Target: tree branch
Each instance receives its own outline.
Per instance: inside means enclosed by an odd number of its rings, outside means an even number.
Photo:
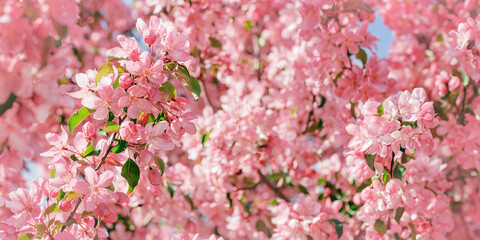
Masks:
[[[113,148],[113,140],[117,137],[118,133],[119,132],[115,132],[112,136],[111,138],[112,140],[106,150],[105,153],[100,162],[95,168],[95,172],[96,170],[97,172],[104,163],[108,155]],[[62,226],[61,231],[62,232],[67,228],[66,223],[71,220],[72,218],[73,220],[74,215],[83,199],[81,198],[79,198],[77,202],[69,216],[65,222],[65,224]],[[123,116],[125,117],[119,119],[119,126],[124,121],[127,116]]]
[[[276,188],[261,172],[259,169],[257,172],[260,177],[261,182],[265,183],[278,197],[288,202],[290,202],[289,201],[288,197],[283,194],[280,189]]]

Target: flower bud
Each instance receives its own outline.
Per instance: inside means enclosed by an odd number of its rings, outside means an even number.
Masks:
[[[120,87],[123,87],[121,88],[126,89],[130,87],[133,82],[133,78],[131,77],[127,74],[122,74],[124,75],[121,75],[119,79],[119,83]]]
[[[72,207],[72,203],[70,201],[62,200],[61,200],[58,205],[58,207],[61,211],[66,212],[67,212],[71,211]]]
[[[82,129],[84,136],[85,139],[89,140],[93,140],[94,136],[95,136],[95,132],[96,130],[94,126],[91,122],[88,122],[83,125]]]
[[[145,126],[148,122],[150,115],[149,113],[143,112],[142,112],[138,118],[137,120],[137,124],[141,125],[141,126],[145,127]]]
[[[146,42],[149,46],[154,44],[157,38],[157,36],[155,32],[151,29],[149,29],[144,32],[144,36],[145,44]]]

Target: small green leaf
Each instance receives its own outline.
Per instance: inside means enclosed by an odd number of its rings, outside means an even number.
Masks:
[[[104,132],[106,131],[100,128],[98,131],[99,134],[103,136],[109,137],[111,135],[109,134],[106,132]]]
[[[367,55],[365,51],[361,48],[359,48],[359,52],[355,55],[357,58],[357,59],[361,60],[362,64],[363,62],[363,65],[364,69],[367,62]]]
[[[177,98],[177,94],[176,90],[174,86],[171,82],[167,81],[168,82],[163,83],[161,87],[159,87],[160,92],[161,91],[163,98],[170,101]]]
[[[400,180],[402,179],[406,169],[403,165],[397,162],[395,168],[394,166],[393,174],[394,178],[400,179]]]
[[[167,69],[173,72],[173,74],[186,89],[191,93],[194,98],[195,102],[196,101],[200,98],[201,90],[200,86],[197,79],[189,74],[188,69],[184,66],[176,62],[172,62],[167,64]]]
[[[248,30],[252,29],[252,21],[251,20],[247,20],[245,23],[244,27],[247,31]]]
[[[295,114],[296,107],[293,107],[291,110],[291,115],[294,116]]]
[[[211,133],[213,130],[212,128],[208,133],[202,135],[202,147],[206,146],[205,145],[205,142],[209,140],[209,137]]]
[[[79,110],[72,114],[68,121],[68,125],[70,133],[72,133],[76,126],[79,124],[87,117],[92,113],[96,111],[94,110],[92,110],[85,107],[83,107],[79,109]]]
[[[338,79],[342,77],[343,75],[343,71],[342,71],[338,73],[333,80],[334,83],[337,88],[337,83]]]
[[[229,209],[231,209],[233,205],[233,199],[231,197],[231,193],[227,193],[226,196],[229,203]]]
[[[276,198],[273,199],[268,202],[268,205],[278,205],[278,202]]]
[[[319,178],[317,182],[318,187],[319,186],[322,186],[325,181],[325,179],[323,178]]]
[[[89,211],[85,211],[81,214],[81,218],[84,218],[90,216],[95,216],[95,213],[93,211],[87,212]]]
[[[283,177],[284,177],[285,174],[282,172],[278,172],[280,173],[273,173],[268,175],[267,178],[270,179],[278,180]]]
[[[367,163],[367,164],[370,168],[371,169],[374,171],[375,171],[374,163],[375,157],[376,159],[376,154],[373,155],[369,154],[365,154],[364,157],[365,155],[365,159]]]
[[[319,106],[318,104],[318,108],[322,108],[325,104],[326,103],[326,99],[323,95],[319,96],[321,97],[321,100]]]
[[[124,151],[124,149],[125,151],[128,145],[128,142],[124,140],[118,140],[117,139],[118,143],[112,150],[112,153],[120,153]]]
[[[374,227],[377,232],[381,234],[385,234],[387,232],[387,228],[385,224],[382,220],[379,219],[378,218],[374,224]]]
[[[87,148],[82,156],[82,158],[86,158],[90,156],[99,156],[101,151],[102,150],[99,150],[95,151],[92,143],[89,143],[89,146],[88,144]]]
[[[12,93],[11,93],[6,101],[2,104],[0,104],[0,116],[1,116],[9,109],[13,106],[13,104],[17,98],[17,96]]]
[[[323,120],[321,119],[319,119],[318,122],[309,127],[306,132],[313,132],[317,130],[320,130],[321,131],[323,127]]]
[[[222,43],[218,40],[212,37],[209,38],[211,46],[216,48],[220,48],[221,50],[222,46]]]
[[[66,194],[65,193],[62,189],[60,189],[58,194],[56,198],[57,200],[57,202],[59,202],[63,199]]]
[[[100,66],[100,67],[96,76],[95,77],[95,84],[97,85],[99,80],[104,76],[109,74],[114,73],[113,66],[111,62],[107,62]]]
[[[249,214],[251,214],[251,208],[253,204],[253,201],[249,201],[245,206],[245,211]]]
[[[132,189],[137,185],[140,177],[140,170],[137,164],[133,160],[129,158],[124,164],[122,168],[121,176],[123,176],[127,181],[129,185]]]
[[[300,191],[301,192],[306,195],[310,194],[309,193],[308,189],[302,185],[298,185],[298,187]]]
[[[387,185],[385,184],[387,183],[389,179],[389,175],[387,171],[385,171],[382,176],[382,181],[383,185]]]
[[[57,209],[58,211],[57,204],[58,203],[54,203],[52,204],[46,208],[44,212],[44,216],[46,216],[51,213],[56,211],[54,210]]]
[[[411,222],[408,224],[411,229],[410,235],[412,240],[416,240],[416,232],[415,227]]]
[[[377,114],[374,115],[376,116],[380,116],[384,115],[384,108],[382,104],[380,104],[379,106],[378,104],[377,110]]]
[[[404,208],[402,207],[400,207],[394,210],[394,218],[398,224],[399,222],[400,224],[400,220],[404,212]]]
[[[34,238],[34,235],[31,233],[27,233],[22,235],[17,239],[20,240],[30,240]]]
[[[329,219],[331,220],[327,220],[334,225],[337,235],[338,238],[342,238],[341,237],[343,233],[343,223],[336,219]]]
[[[175,191],[175,190],[172,184],[171,183],[167,183],[167,187],[170,194],[171,198],[173,198]]]
[[[165,169],[165,164],[162,158],[161,158],[157,156],[155,156],[154,159],[155,163],[157,166],[161,171],[161,175],[163,176]]]
[[[105,127],[104,131],[106,132],[110,131],[114,131],[114,132],[118,130],[119,129],[119,125],[115,122],[112,121],[108,121],[105,123]]]

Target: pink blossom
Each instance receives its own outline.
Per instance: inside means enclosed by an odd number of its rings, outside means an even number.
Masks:
[[[156,86],[158,86],[167,81],[167,77],[162,73],[164,65],[162,61],[157,61],[153,59],[148,52],[143,52],[140,56],[139,61],[135,62],[127,62],[126,65],[127,70],[138,78],[145,78]]]
[[[106,171],[99,175],[91,168],[89,167],[84,170],[85,178],[85,182],[78,182],[75,187],[75,190],[77,193],[85,195],[84,202],[85,210],[90,211],[94,210],[99,203],[116,203],[117,196],[111,191],[105,188],[112,183],[114,176],[111,171]]]
[[[128,95],[121,97],[118,101],[118,106],[122,108],[128,107],[127,114],[130,118],[134,119],[138,118],[140,109],[143,112],[150,113],[153,107],[150,101],[142,97],[146,97],[148,93],[147,89],[139,85],[135,85],[127,90]]]

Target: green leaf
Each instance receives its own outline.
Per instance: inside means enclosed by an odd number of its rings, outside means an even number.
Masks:
[[[296,107],[293,107],[291,110],[291,115],[294,116],[295,114]]]
[[[359,48],[359,52],[355,55],[357,58],[357,59],[361,60],[362,64],[363,62],[363,65],[364,69],[367,62],[367,55],[365,51],[361,48]]]
[[[338,73],[333,80],[334,83],[337,88],[337,82],[339,78],[343,76],[343,71],[342,71]]]
[[[415,227],[411,222],[408,224],[411,229],[410,235],[412,240],[416,240],[416,232]]]
[[[386,170],[383,174],[382,179],[383,186],[384,185],[388,182],[389,178],[389,175],[387,171]]]
[[[85,158],[91,156],[99,156],[101,151],[102,150],[99,150],[95,151],[92,143],[88,143],[90,144],[87,147],[87,148],[82,156],[82,158]]]
[[[75,156],[77,155],[72,154],[70,157],[70,159],[74,161],[75,162],[80,160]]]
[[[176,62],[172,62],[167,64],[167,69],[173,72],[173,74],[186,89],[191,93],[194,98],[195,102],[196,101],[200,98],[201,90],[200,86],[196,78],[190,75],[187,68],[184,66]]]
[[[380,116],[384,115],[384,108],[382,104],[380,104],[377,108],[377,114],[374,115],[376,116]]]
[[[91,211],[90,212],[86,211],[85,211],[81,214],[81,218],[84,218],[90,216],[95,216],[95,212]]]
[[[265,223],[261,220],[257,220],[256,224],[255,225],[255,226],[257,230],[266,233],[264,234],[270,238],[272,235],[269,229]]]
[[[284,177],[285,174],[282,172],[278,172],[280,173],[273,173],[267,176],[268,179],[271,179],[278,180],[283,177]]]
[[[117,139],[118,143],[112,150],[112,153],[120,153],[127,149],[128,142],[124,140],[118,140]]]
[[[56,211],[54,210],[57,209],[58,211],[57,205],[58,204],[54,203],[52,204],[46,208],[44,212],[44,216],[46,216],[51,213]]]
[[[317,130],[322,130],[323,126],[323,121],[324,120],[320,119],[319,118],[318,123],[314,124],[308,128],[306,132],[313,132]]]
[[[465,87],[468,86],[469,82],[470,82],[470,78],[464,71],[460,71],[455,69],[455,70],[452,71],[452,75],[458,77],[461,81]]]
[[[243,207],[245,207],[245,211],[249,214],[251,214],[251,208],[253,204],[253,201],[251,201],[247,202],[247,204]]]
[[[157,156],[155,156],[154,159],[155,163],[157,166],[161,171],[161,175],[163,176],[165,169],[165,164],[162,158],[161,158]]]
[[[137,164],[133,160],[129,158],[124,164],[122,168],[121,176],[123,176],[127,181],[129,185],[132,189],[137,185],[140,177],[140,170]]]
[[[79,110],[72,114],[68,121],[68,125],[70,133],[72,133],[76,126],[79,124],[87,117],[92,113],[96,111],[94,110],[92,110],[85,107],[83,107],[79,109]]]
[[[395,168],[394,166],[393,174],[394,178],[400,179],[400,180],[402,179],[406,169],[403,165],[397,162]]]
[[[99,80],[104,76],[109,74],[114,73],[113,66],[111,62],[107,62],[100,66],[100,67],[96,76],[95,77],[95,84],[97,85]]]
[[[177,98],[177,94],[176,90],[174,86],[171,82],[167,81],[168,82],[163,83],[161,87],[159,87],[160,92],[161,91],[163,98],[170,101]]]
[[[248,30],[252,29],[252,21],[251,20],[247,20],[245,23],[244,27],[247,31]]]
[[[106,132],[104,132],[106,131],[100,128],[98,131],[99,134],[103,136],[109,137],[111,135],[109,134]]]
[[[329,219],[331,220],[327,220],[334,225],[337,235],[338,238],[342,238],[341,237],[343,233],[343,223],[336,219]]]
[[[321,97],[321,100],[319,106],[318,104],[318,108],[322,108],[325,104],[326,103],[326,99],[323,95],[319,96]]]
[[[374,162],[376,155],[377,154],[372,155],[368,154],[363,155],[365,156],[365,161],[366,159],[367,164],[370,168],[371,169],[374,171],[375,171]]]
[[[325,179],[323,178],[319,178],[317,182],[318,187],[319,186],[322,186],[325,181]]]
[[[400,208],[395,209],[393,215],[394,213],[394,218],[398,224],[399,222],[400,224],[400,220],[404,212],[404,208],[402,207],[398,207]]]
[[[202,135],[202,147],[206,146],[205,145],[205,142],[209,140],[209,137],[211,133],[213,130],[212,128],[208,133]]]
[[[59,202],[63,199],[66,194],[65,193],[62,189],[60,189],[58,194],[56,198],[57,200],[57,202]]]
[[[8,139],[5,139],[1,145],[0,146],[0,155],[8,145]]]
[[[377,232],[381,234],[385,234],[387,232],[387,228],[385,224],[382,220],[379,219],[378,218],[374,224],[374,227]]]
[[[175,190],[172,184],[171,183],[167,183],[167,187],[170,194],[171,198],[173,198],[175,191]]]
[[[278,202],[276,198],[273,199],[268,202],[268,205],[278,205]]]
[[[308,189],[302,185],[298,185],[298,187],[301,193],[302,192],[304,194],[308,195],[309,193]]]
[[[106,132],[110,131],[114,131],[114,132],[118,130],[119,129],[119,125],[115,122],[112,121],[108,121],[105,123],[105,127],[104,131]]]
[[[226,196],[229,203],[229,209],[231,209],[233,205],[233,199],[231,197],[231,193],[227,193]]]
[[[209,38],[211,46],[216,48],[220,48],[221,50],[222,46],[222,43],[218,40],[212,37]]]
[[[34,234],[30,233],[27,233],[22,235],[17,239],[20,240],[30,240],[34,238]]]

